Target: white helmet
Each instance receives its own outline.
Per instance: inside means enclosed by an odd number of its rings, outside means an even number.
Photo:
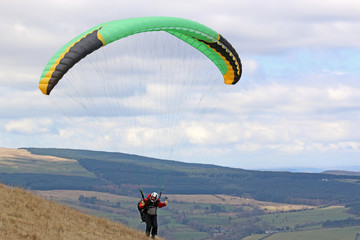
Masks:
[[[150,197],[152,201],[154,201],[158,198],[158,194],[155,192],[154,191],[151,195],[151,197]],[[154,196],[155,199],[154,200],[152,199]]]

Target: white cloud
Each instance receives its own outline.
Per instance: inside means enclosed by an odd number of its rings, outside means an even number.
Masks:
[[[49,127],[51,127],[52,123],[53,123],[51,119],[23,119],[19,120],[9,121],[5,126],[5,128],[6,132],[10,133],[23,134],[41,134],[50,132]]]
[[[359,89],[354,89],[348,86],[340,86],[337,88],[328,88],[327,91],[330,99],[332,99],[336,101],[341,101],[341,100],[345,101],[348,100],[348,101],[352,99],[350,98],[355,98],[360,91]]]
[[[246,69],[246,74],[251,74],[255,73],[258,69],[258,62],[254,59],[248,59],[244,58],[246,59],[242,59],[242,65],[243,69]]]
[[[300,84],[296,85],[291,83],[290,84],[270,83],[262,83],[260,84],[253,84],[245,88],[240,88],[236,91],[225,94],[220,97],[222,100],[219,104],[222,108],[239,116],[252,113],[263,114],[269,113],[281,115],[312,114],[320,116],[320,112],[329,116],[336,113],[337,109],[352,108],[355,110],[359,108],[360,94],[360,87],[340,84],[332,85],[324,84],[322,87],[317,84],[305,86]],[[232,102],[231,106],[226,103]]]

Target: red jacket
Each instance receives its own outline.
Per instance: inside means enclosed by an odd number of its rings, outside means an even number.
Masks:
[[[148,194],[147,198],[144,199],[145,205],[143,206],[140,205],[142,203],[139,203],[139,207],[141,209],[142,209],[146,206],[148,201],[152,201],[150,200],[151,194]],[[158,198],[155,202],[157,202],[157,206],[155,203],[155,206],[161,208],[165,206],[166,206],[166,204],[161,202]]]

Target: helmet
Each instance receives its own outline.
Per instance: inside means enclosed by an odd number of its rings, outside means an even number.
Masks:
[[[154,191],[151,195],[151,198],[150,196],[151,201],[154,201],[158,198],[158,194],[155,192]],[[153,198],[154,198],[154,199],[153,200]]]

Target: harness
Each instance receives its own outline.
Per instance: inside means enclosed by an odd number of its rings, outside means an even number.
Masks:
[[[145,213],[149,214],[150,215],[156,215],[157,213],[157,208],[159,201],[157,198],[153,203],[149,198],[146,203],[144,209],[145,207]]]
[[[157,200],[153,202],[149,199],[146,202],[144,208],[140,208],[139,205],[141,202],[142,201],[146,199],[140,199],[138,203],[138,208],[142,222],[145,222],[145,218],[146,214],[151,215],[156,215],[157,213],[157,208],[159,200],[157,198]]]

